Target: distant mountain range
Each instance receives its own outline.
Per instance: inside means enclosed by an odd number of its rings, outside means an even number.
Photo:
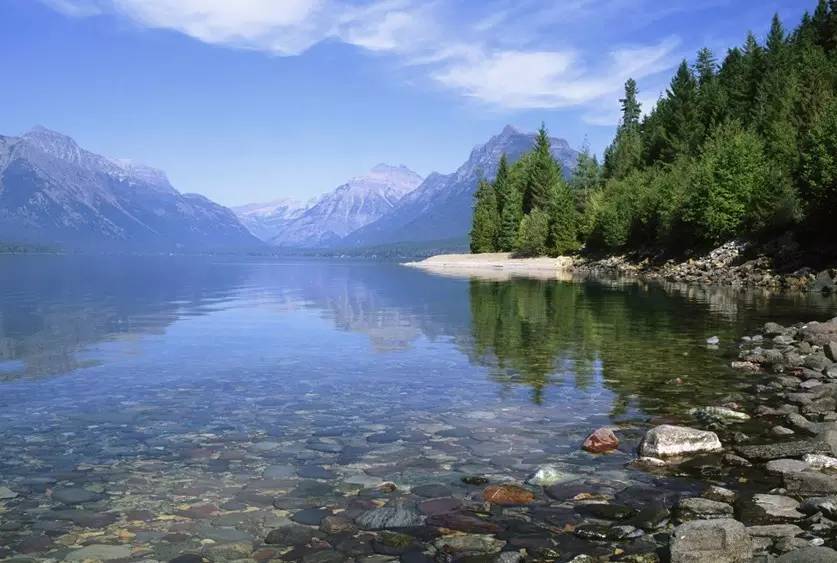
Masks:
[[[448,244],[463,246],[470,227],[474,192],[481,176],[493,180],[503,153],[513,162],[534,146],[535,134],[522,132],[508,125],[499,134],[473,149],[468,159],[452,174],[431,173],[425,180],[405,167],[377,166],[368,175],[353,179],[311,204],[305,205],[287,203],[253,204],[234,209],[241,219],[253,233],[272,245],[284,247],[344,250],[409,243],[414,249],[417,244],[444,241]],[[552,152],[567,177],[575,167],[578,154],[564,139],[551,138]]]
[[[233,209],[253,233],[274,246],[297,248],[325,248],[338,244],[348,235],[390,213],[404,196],[421,184],[422,178],[407,167],[379,164],[366,174],[352,179],[316,200],[305,205],[283,201],[278,204],[256,204]]]
[[[228,209],[196,194],[180,194],[162,171],[127,160],[114,160],[82,149],[70,137],[38,126],[20,137],[0,137],[0,242],[110,251],[198,251],[268,249],[314,249],[348,253],[367,248],[410,247],[413,251],[423,247],[465,248],[476,186],[480,178],[493,179],[503,153],[513,162],[534,145],[535,135],[506,126],[500,133],[472,150],[469,157],[453,174],[432,173],[425,179],[405,166],[377,165],[365,175],[355,177],[320,197],[304,203],[286,199]],[[564,139],[552,138],[552,153],[568,176],[579,155]]]
[[[37,127],[19,137],[0,136],[0,241],[37,244],[61,248],[124,251],[190,251],[251,249],[265,246],[243,226],[232,211],[198,194],[182,194],[173,187],[163,172],[131,161],[110,159],[82,149],[68,136],[41,127]]]

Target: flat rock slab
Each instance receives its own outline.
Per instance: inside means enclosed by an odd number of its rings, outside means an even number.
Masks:
[[[693,497],[681,499],[677,507],[677,517],[680,521],[713,519],[733,517],[733,507],[726,503],[703,498]]]
[[[837,551],[826,547],[808,547],[787,553],[776,559],[776,563],[833,563],[837,562]]]
[[[837,478],[832,476],[812,471],[806,471],[802,472],[793,472],[784,474],[783,479],[785,487],[789,492],[796,493],[803,495],[824,494],[832,494],[837,493]]]
[[[753,537],[767,537],[771,538],[790,537],[794,537],[803,533],[803,531],[799,526],[792,524],[774,524],[772,525],[764,525],[747,527],[747,532]]]
[[[738,506],[739,517],[743,520],[757,524],[763,524],[782,523],[803,518],[804,516],[799,510],[800,504],[794,499],[786,496],[766,494],[756,494],[750,499],[745,499]]]
[[[697,520],[680,525],[674,531],[671,542],[671,563],[742,563],[749,562],[752,556],[752,541],[743,524],[733,519],[714,519],[712,520]]]
[[[743,445],[735,447],[735,451],[746,458],[757,461],[767,461],[785,458],[792,458],[801,457],[806,454],[819,453],[830,453],[830,448],[826,443],[817,441],[792,441],[761,445]]]
[[[4,486],[0,486],[0,500],[7,500],[15,498],[19,495],[8,488]]]
[[[810,469],[810,465],[803,461],[792,459],[778,459],[767,462],[765,468],[769,473],[778,474],[793,473],[805,471]]]
[[[57,488],[52,491],[52,496],[53,500],[69,505],[74,505],[87,503],[96,501],[100,499],[101,495],[92,491],[78,487],[66,487],[64,488]]]
[[[91,545],[71,552],[63,559],[66,561],[81,561],[90,560],[107,561],[127,558],[131,556],[132,550],[130,546],[100,545]]]
[[[722,449],[722,444],[714,432],[700,430],[688,427],[669,425],[660,425],[647,432],[639,449],[642,456],[658,458],[687,455],[704,452],[710,452]]]

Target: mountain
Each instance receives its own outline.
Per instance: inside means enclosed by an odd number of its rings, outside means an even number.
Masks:
[[[264,203],[254,203],[231,208],[241,222],[254,235],[263,241],[267,241],[275,237],[284,230],[289,222],[301,216],[316,200],[305,203],[289,198],[284,198]]]
[[[363,176],[353,178],[333,191],[322,196],[296,217],[284,223],[279,233],[267,241],[272,245],[290,248],[322,248],[336,244],[346,236],[391,212],[399,202],[422,182],[422,178],[407,167],[379,164]]]
[[[514,162],[533,147],[536,135],[532,133],[523,133],[511,126],[506,126],[501,133],[492,137],[488,142],[473,149],[467,161],[451,174],[432,173],[414,190],[401,199],[391,212],[352,233],[334,245],[340,247],[365,247],[410,242],[428,242],[446,239],[461,239],[463,246],[471,225],[471,218],[474,195],[479,177],[494,179],[501,155],[505,153],[510,162]],[[564,139],[551,138],[552,154],[561,165],[566,177],[574,168],[579,154]]]
[[[0,241],[21,242],[76,249],[152,251],[244,249],[262,246],[261,242],[250,234],[230,210],[196,194],[182,194],[175,189],[162,171],[127,160],[114,160],[83,149],[70,137],[42,127],[37,127],[19,137],[0,136]]]

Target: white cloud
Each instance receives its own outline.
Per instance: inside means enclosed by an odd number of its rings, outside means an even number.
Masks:
[[[582,61],[580,55],[573,51],[501,51],[484,55],[478,60],[467,60],[454,63],[432,75],[437,81],[468,96],[493,105],[516,109],[561,108],[584,105],[605,99],[612,101],[629,77],[640,79],[669,68],[674,62],[672,55],[678,43],[675,39],[667,39],[654,46],[618,49],[610,53],[606,65],[594,69]]]
[[[142,26],[176,31],[207,43],[259,50],[282,56],[299,55],[323,40],[335,39],[375,53],[389,54],[437,84],[479,102],[501,109],[527,109],[581,107],[593,125],[604,121],[600,107],[604,100],[611,104],[629,76],[639,79],[672,67],[677,41],[673,38],[650,44],[616,49],[606,54],[585,52],[571,45],[550,46],[551,32],[515,31],[505,23],[512,20],[518,29],[525,30],[527,18],[543,21],[545,9],[575,20],[597,3],[592,0],[572,0],[547,8],[537,2],[500,0],[485,5],[481,14],[471,14],[457,21],[448,4],[441,0],[356,0],[348,3],[337,0],[41,0],[52,7],[71,16],[83,17],[100,14],[117,14]],[[602,0],[617,6],[627,0]]]

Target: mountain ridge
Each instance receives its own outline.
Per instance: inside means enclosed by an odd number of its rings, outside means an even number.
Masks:
[[[198,194],[182,194],[175,189],[161,170],[130,160],[116,160],[85,150],[69,136],[37,125],[19,137],[0,136],[0,238],[6,241],[56,245],[69,249],[148,251],[197,251],[257,248],[263,244],[250,234],[231,211]]]

